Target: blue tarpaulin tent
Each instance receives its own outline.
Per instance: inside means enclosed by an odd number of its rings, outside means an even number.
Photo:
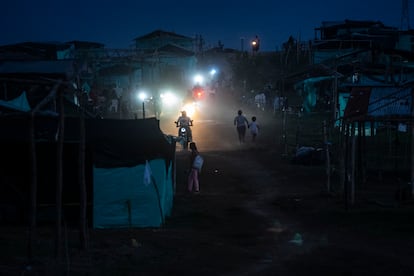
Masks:
[[[170,142],[159,128],[159,121],[154,118],[142,120],[102,120],[94,121],[94,125],[90,127],[89,139],[93,146],[94,158],[93,179],[93,228],[145,227],[158,227],[162,225],[166,216],[171,214],[173,202],[173,156],[175,149],[175,142]]]
[[[173,187],[171,175],[171,163],[166,171],[166,161],[162,159],[155,159],[147,163],[131,167],[107,168],[94,168],[94,185],[93,222],[94,228],[123,227],[158,227],[162,225],[165,217],[170,215],[173,203]],[[145,181],[146,169],[147,166],[151,168],[150,171],[149,181]]]
[[[160,131],[158,119],[153,118],[138,120],[86,119],[86,160],[85,164],[87,195],[92,210],[88,210],[89,219],[95,228],[146,227],[159,227],[171,213],[173,202],[175,160],[175,141]],[[30,172],[30,157],[28,145],[30,118],[27,112],[12,116],[0,117],[2,149],[0,185],[3,189],[3,195],[0,199],[0,204],[7,201],[7,204],[16,208],[25,208],[29,194]],[[54,116],[38,115],[35,120],[35,136],[37,149],[38,205],[54,208],[55,204],[56,172],[56,134],[59,130],[58,118]],[[66,220],[77,221],[80,194],[78,181],[79,143],[79,118],[67,118],[65,120],[65,139],[63,155],[63,206]]]

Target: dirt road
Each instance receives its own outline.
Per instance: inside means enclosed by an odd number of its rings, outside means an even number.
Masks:
[[[186,192],[186,174],[188,153],[177,148],[177,183],[172,216],[167,219],[164,227],[155,229],[97,230],[90,233],[91,249],[87,252],[69,251],[70,261],[67,271],[69,275],[272,275],[414,275],[414,241],[413,206],[385,207],[369,204],[361,204],[350,210],[345,210],[342,197],[325,193],[325,179],[324,168],[293,165],[284,156],[279,142],[280,124],[270,113],[255,114],[262,127],[256,145],[249,142],[239,146],[232,120],[239,107],[228,104],[224,112],[214,112],[215,118],[199,118],[195,121],[194,136],[205,159],[205,163],[200,177],[202,194],[194,195]],[[32,275],[55,275],[51,266],[43,265]],[[244,110],[248,117],[257,111]],[[21,275],[4,273],[0,275]]]
[[[346,211],[342,196],[327,194],[325,186],[326,180],[324,168],[292,165],[284,154],[280,141],[281,131],[281,120],[274,117],[272,113],[260,113],[256,110],[244,110],[247,116],[256,115],[262,128],[257,144],[250,143],[247,135],[247,144],[239,145],[232,121],[238,108],[226,103],[227,108],[215,113],[220,120],[208,122],[209,129],[202,122],[194,127],[194,135],[205,158],[205,164],[201,178],[201,195],[188,195],[185,189],[186,154],[177,150],[178,169],[177,191],[173,216],[168,220],[165,228],[151,236],[159,247],[151,259],[158,266],[143,271],[149,275],[215,275],[414,275],[412,258],[414,251],[414,224],[410,221],[414,214],[412,204],[396,207],[382,207],[374,204],[362,203]]]

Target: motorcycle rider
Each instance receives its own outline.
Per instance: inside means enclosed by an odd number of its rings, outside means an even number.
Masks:
[[[181,116],[179,116],[176,122],[177,127],[185,127],[187,130],[187,136],[190,143],[192,140],[192,132],[190,126],[192,126],[192,121],[190,117],[188,116],[187,115],[186,111],[182,110],[184,111],[181,111]],[[180,129],[178,132],[178,136],[180,133]]]

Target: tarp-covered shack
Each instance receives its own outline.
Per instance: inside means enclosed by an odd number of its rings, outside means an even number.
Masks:
[[[93,171],[94,181],[93,220],[95,228],[135,226],[140,227],[158,227],[163,223],[165,216],[170,216],[173,203],[173,157],[175,149],[175,142],[168,141],[166,136],[159,129],[158,120],[152,119],[145,120],[96,120],[87,135],[93,146],[94,158],[94,167]]]
[[[126,120],[95,119],[93,114],[88,113],[87,92],[79,88],[87,82],[84,77],[89,75],[92,69],[87,61],[71,59],[60,59],[65,53],[70,54],[73,49],[71,44],[25,43],[0,48],[0,79],[2,90],[0,97],[0,186],[2,190],[0,194],[0,222],[27,222],[33,229],[37,222],[51,222],[55,219],[59,224],[62,217],[65,222],[74,222],[85,221],[84,212],[86,204],[87,221],[97,228],[126,227],[158,227],[171,212],[173,198],[175,141],[161,132],[158,119]],[[101,48],[102,44],[86,43],[84,47]],[[63,216],[59,214],[63,208]]]
[[[173,200],[175,142],[170,142],[170,137],[163,134],[159,127],[159,121],[154,118],[139,120],[85,119],[86,149],[85,168],[88,204],[88,221],[92,221],[95,228],[129,227],[158,227],[171,212]],[[31,177],[30,127],[31,119],[28,112],[10,116],[0,116],[0,149],[2,153],[0,159],[0,183],[2,189],[0,221],[27,219]],[[35,116],[34,123],[36,147],[36,160],[38,219],[52,220],[55,206],[57,170],[56,171],[57,145],[56,137],[59,130],[58,116],[47,114]],[[65,220],[76,219],[79,213],[79,162],[80,118],[66,117],[65,122],[63,158],[63,208]]]

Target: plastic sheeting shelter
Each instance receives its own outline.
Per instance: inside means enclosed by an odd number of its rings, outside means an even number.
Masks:
[[[8,101],[0,100],[0,107],[4,107],[12,110],[16,110],[24,112],[27,112],[31,110],[29,103],[26,96],[26,92],[23,92],[21,95],[16,98],[13,99]]]
[[[175,142],[168,141],[167,137],[162,133],[159,127],[159,121],[154,118],[142,120],[99,120],[94,122],[94,131],[90,133],[90,138],[93,143],[94,160],[93,177],[93,228],[145,227],[158,227],[162,225],[166,217],[171,214],[173,203],[173,175],[174,166],[173,159],[175,148]]]
[[[170,216],[173,203],[172,162],[166,170],[166,161],[162,159],[156,159],[148,162],[148,164],[142,164],[131,167],[99,168],[95,167],[93,171],[94,179],[94,183],[93,224],[94,228],[140,227],[158,227],[164,223],[165,216]]]
[[[88,207],[87,216],[95,228],[146,227],[159,227],[171,213],[175,180],[174,166],[175,142],[160,130],[159,121],[154,118],[139,120],[85,119],[86,160],[85,165]],[[0,160],[0,186],[3,190],[0,203],[13,209],[10,219],[14,218],[22,210],[22,222],[29,211],[28,200],[30,196],[30,189],[29,185],[31,181],[29,136],[30,116],[26,113],[9,116],[0,116],[1,144],[2,154]],[[59,128],[57,116],[37,115],[35,121],[35,128],[37,171],[37,199],[39,212],[50,214],[54,212],[56,197],[56,160],[57,144],[55,138]],[[78,222],[80,197],[79,186],[79,160],[80,130],[79,119],[66,117],[65,122],[63,158],[63,210],[66,220]],[[42,219],[46,222],[52,222],[55,216],[49,216]],[[1,219],[6,219],[6,214],[0,210]]]

